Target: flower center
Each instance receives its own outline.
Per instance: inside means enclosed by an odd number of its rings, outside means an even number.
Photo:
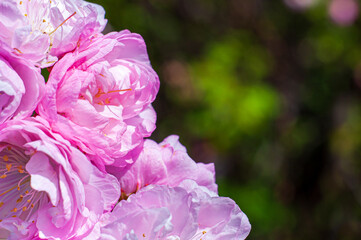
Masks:
[[[0,153],[0,221],[12,217],[18,217],[26,221],[33,220],[35,211],[46,197],[46,193],[37,191],[31,188],[30,183],[30,174],[25,170],[25,166],[29,159],[29,156],[25,154],[23,150],[17,147],[11,146],[6,146]]]
[[[54,26],[51,24],[50,19],[50,13],[51,1],[47,4],[43,1],[36,0],[34,1],[25,0],[21,0],[16,3],[18,3],[18,7],[21,12],[27,19],[29,23],[32,27],[32,31],[40,31],[43,33],[48,34],[54,30]]]
[[[32,32],[40,31],[41,33],[49,35],[50,40],[49,49],[50,50],[53,44],[54,40],[54,33],[64,24],[76,14],[76,11],[68,15],[68,13],[65,9],[65,5],[60,2],[55,2],[51,0],[21,0],[17,2],[18,7],[22,14],[26,17],[28,22],[32,27]],[[54,22],[51,21],[51,10],[52,6],[58,8],[61,13],[68,16],[64,21],[57,25],[54,25]]]
[[[99,88],[97,93],[94,96],[94,102],[95,104],[104,105],[111,105],[112,103],[112,97],[114,97],[114,93],[119,93],[127,91],[131,91],[133,89],[129,88],[130,89],[113,90],[106,92],[105,92],[100,88]]]

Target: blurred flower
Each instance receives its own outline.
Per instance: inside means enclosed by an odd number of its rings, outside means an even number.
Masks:
[[[171,91],[170,91],[173,97],[177,97],[181,101],[192,101],[197,100],[200,96],[199,92],[194,88],[194,84],[192,81],[190,73],[188,69],[188,65],[181,61],[175,60],[171,60],[164,63],[162,67],[163,78],[166,82],[164,84],[169,86]]]
[[[357,19],[359,12],[359,7],[358,3],[354,0],[332,0],[332,2],[330,3],[328,11],[331,18],[335,23],[341,26],[346,26],[350,25]]]
[[[318,0],[284,0],[286,4],[290,7],[294,9],[299,10],[305,9],[310,7],[317,3]]]

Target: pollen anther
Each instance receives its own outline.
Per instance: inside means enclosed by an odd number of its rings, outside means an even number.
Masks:
[[[13,164],[6,164],[6,168],[8,172],[10,172],[12,165]]]

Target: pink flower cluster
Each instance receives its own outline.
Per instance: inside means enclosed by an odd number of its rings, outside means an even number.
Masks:
[[[105,12],[101,6],[81,0],[1,0],[0,8],[0,239],[49,239],[54,240],[77,239],[129,239],[182,239],[186,240],[213,239],[246,239],[251,227],[247,217],[231,198],[218,197],[214,165],[193,162],[174,134],[159,144],[146,138],[155,130],[156,114],[152,105],[159,88],[159,80],[150,63],[144,41],[140,35],[125,30],[104,35],[101,33],[107,21],[104,17]],[[46,67],[50,71],[47,83],[39,70]]]

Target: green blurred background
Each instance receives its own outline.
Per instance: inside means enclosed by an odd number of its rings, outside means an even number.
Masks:
[[[109,23],[107,31],[127,29],[141,34],[145,39],[152,64],[160,76],[161,87],[154,105],[158,115],[157,128],[152,137],[159,142],[171,134],[177,134],[193,159],[199,162],[215,162],[220,195],[233,198],[248,216],[252,225],[252,230],[248,239],[361,239],[361,31],[361,21],[358,17],[358,2],[352,0],[177,0],[92,0],[104,6]]]

